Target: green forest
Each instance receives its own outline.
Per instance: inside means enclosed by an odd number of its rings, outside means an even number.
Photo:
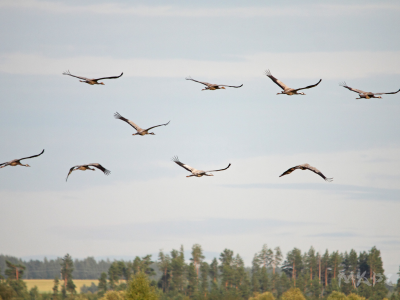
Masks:
[[[185,258],[183,246],[168,253],[160,251],[156,260],[150,255],[138,257],[131,261],[116,260],[98,261],[91,257],[81,260],[75,260],[68,254],[55,260],[32,260],[25,262],[15,257],[0,255],[0,300],[62,300],[85,299],[89,300],[150,299],[196,299],[200,300],[239,299],[259,300],[264,299],[272,300],[277,299],[287,300],[292,299],[327,299],[360,300],[364,299],[379,300],[385,299],[400,300],[400,278],[396,285],[387,285],[380,252],[375,246],[368,251],[358,253],[354,250],[342,253],[337,251],[320,253],[311,248],[305,253],[295,248],[284,255],[278,247],[272,249],[264,245],[261,250],[254,255],[251,266],[245,266],[242,257],[227,248],[217,257],[206,263],[201,245],[196,244],[192,246],[190,258]],[[54,279],[53,293],[41,293],[37,287],[28,290],[23,279]],[[84,286],[77,292],[73,279],[94,279],[98,280],[98,285]]]

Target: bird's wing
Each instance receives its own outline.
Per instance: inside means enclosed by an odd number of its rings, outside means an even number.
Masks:
[[[375,95],[390,94],[395,94],[399,92],[400,90],[399,88],[399,90],[395,92],[381,93],[372,93]]]
[[[355,92],[359,94],[363,94],[367,93],[361,90],[355,89],[348,86],[347,86],[346,82],[343,82],[339,84],[339,85],[344,87],[350,90],[351,91]]]
[[[0,166],[6,165],[10,163],[12,161],[8,162],[5,162],[0,164]]]
[[[293,167],[289,169],[283,173],[278,177],[281,177],[287,175],[291,173],[297,169],[299,169],[300,166],[296,166],[294,167]]]
[[[229,164],[226,168],[217,170],[213,170],[207,171],[205,172],[213,172],[222,171],[227,169],[231,166],[230,162]]]
[[[81,166],[82,165],[77,165],[79,166],[75,166],[71,168],[70,168],[69,172],[66,178],[66,182],[69,176],[72,172],[74,169],[75,168],[77,168]]]
[[[268,77],[280,87],[284,90],[287,89],[289,89],[289,87],[279,80],[277,79],[273,76],[272,75],[269,69],[265,71],[266,76]]]
[[[217,85],[220,86],[231,87],[235,88],[239,88],[243,86],[243,84],[242,84],[238,86],[222,85]]]
[[[114,116],[117,120],[118,119],[122,120],[128,123],[129,124],[138,131],[138,132],[144,130],[138,126],[138,125],[131,121],[123,117],[117,112],[114,114]]]
[[[95,167],[104,172],[105,175],[109,175],[111,171],[108,170],[101,165],[97,163],[90,163],[92,164],[88,164],[87,166],[91,166]]]
[[[326,178],[317,168],[313,167],[308,164],[302,164],[304,165],[299,165],[317,174],[322,177],[325,181],[331,182],[334,179],[332,178]]]
[[[69,70],[67,71],[62,73],[63,75],[67,75],[81,79],[86,80],[91,80],[91,79],[83,77],[72,75]]]
[[[165,126],[169,124],[170,122],[171,121],[167,122],[167,123],[154,126],[147,129],[145,130],[147,131],[160,126]]]
[[[104,77],[102,78],[92,79],[95,81],[106,79],[114,79],[119,78],[123,75],[123,71],[119,76]]]
[[[295,91],[299,91],[300,90],[312,88],[318,85],[322,80],[321,78],[317,84],[316,82],[316,84],[301,88],[297,89],[295,89]]]
[[[177,164],[190,172],[194,173],[192,172],[197,171],[196,169],[189,166],[179,161],[179,159],[176,155],[172,160]]]
[[[20,160],[22,160],[36,157],[42,155],[44,153],[44,149],[43,148],[42,152],[36,155],[34,155],[32,156],[19,159]]]
[[[212,86],[215,84],[206,83],[208,82],[203,82],[195,80],[190,77],[187,77],[184,79],[188,80],[192,80],[192,81],[200,83],[207,86]]]

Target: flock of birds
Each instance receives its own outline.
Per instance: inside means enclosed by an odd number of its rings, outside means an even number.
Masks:
[[[321,79],[315,84],[300,88],[295,89],[289,87],[273,76],[269,69],[265,73],[273,82],[279,86],[282,90],[278,95],[284,94],[289,96],[294,95],[305,95],[305,93],[298,91],[313,88],[319,85],[322,80]],[[209,173],[227,170],[231,166],[230,162],[227,167],[222,169],[205,171],[196,169],[188,165],[181,162],[177,156],[176,156],[171,160],[192,174],[185,177],[191,177],[214,176]],[[131,135],[155,135],[155,133],[149,130],[162,126],[169,125],[170,121],[164,124],[162,124],[143,129],[132,121],[123,117],[117,111],[114,115],[114,117],[125,122],[131,126],[137,131]],[[66,180],[67,181],[69,176],[73,171],[80,170],[84,171],[89,170],[95,171],[94,167],[102,171],[105,175],[109,175],[111,172],[98,163],[91,163],[89,164],[77,165],[70,168]],[[394,94],[399,93],[400,89],[396,92],[378,93],[367,92],[349,87],[345,82],[339,84],[353,92],[358,93],[359,97],[358,99],[383,98],[378,95],[388,94]],[[334,178],[327,178],[316,168],[306,163],[295,166],[282,173],[279,177],[287,175],[298,169],[303,170],[310,170],[323,178],[326,182],[331,182]],[[62,73],[82,80],[79,81],[91,85],[104,85],[104,83],[98,81],[106,79],[116,79],[121,77],[123,73],[118,76],[104,77],[94,79],[73,75],[69,71]],[[225,87],[239,88],[244,85],[235,86],[216,84],[194,80],[193,78],[187,76],[186,80],[190,80],[204,85],[206,87],[202,90],[210,90],[225,89]],[[22,160],[38,157],[44,153],[44,148],[40,154],[13,160],[0,164],[0,168],[3,168],[7,166],[20,166],[31,167],[27,164],[22,164],[21,161]]]

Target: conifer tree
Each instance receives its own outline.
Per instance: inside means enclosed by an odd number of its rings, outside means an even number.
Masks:
[[[75,294],[76,292],[75,288],[76,288],[75,284],[74,284],[72,279],[73,279],[72,273],[74,269],[74,266],[73,261],[70,255],[66,254],[62,259],[61,266],[61,275],[64,282],[63,289],[63,293],[64,297],[66,296],[66,292],[70,292],[71,294]]]
[[[52,299],[53,300],[58,300],[59,298],[59,288],[58,290],[59,284],[59,279],[57,275],[54,279],[54,285],[52,289],[53,290]]]
[[[164,294],[168,289],[169,275],[168,273],[170,269],[171,262],[171,258],[168,254],[166,255],[164,254],[162,250],[160,250],[159,255],[158,263],[157,263],[159,268],[162,272],[163,274],[160,280],[161,280],[161,284]]]
[[[261,291],[260,280],[261,275],[260,272],[260,264],[261,258],[260,260],[260,255],[256,254],[255,254],[253,259],[252,262],[251,276],[252,290],[254,294],[258,293]]]
[[[17,280],[22,279],[24,273],[25,267],[24,265],[20,264],[14,264],[7,260],[6,259],[6,263],[7,269],[5,270],[5,274],[9,279],[13,279]]]
[[[200,284],[200,288],[202,295],[206,298],[208,293],[209,287],[208,281],[209,267],[208,263],[204,262],[202,262],[200,268],[200,278],[201,276]]]
[[[100,278],[97,280],[99,280],[98,287],[98,292],[100,296],[103,296],[107,291],[108,290],[107,285],[107,274],[104,272],[102,272]]]
[[[197,275],[198,278],[199,276],[199,270],[201,263],[205,257],[204,257],[202,249],[200,245],[199,244],[195,244],[192,248],[192,258],[189,259],[193,262],[193,263],[195,267]]]

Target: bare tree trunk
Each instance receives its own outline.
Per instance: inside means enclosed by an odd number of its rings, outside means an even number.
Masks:
[[[319,257],[319,282],[321,285],[321,260]]]
[[[328,269],[326,265],[325,270],[325,287],[327,287],[328,283],[328,276],[327,278],[328,274]]]
[[[296,275],[295,262],[293,262],[293,268],[292,277],[294,281],[294,286],[296,286]]]

